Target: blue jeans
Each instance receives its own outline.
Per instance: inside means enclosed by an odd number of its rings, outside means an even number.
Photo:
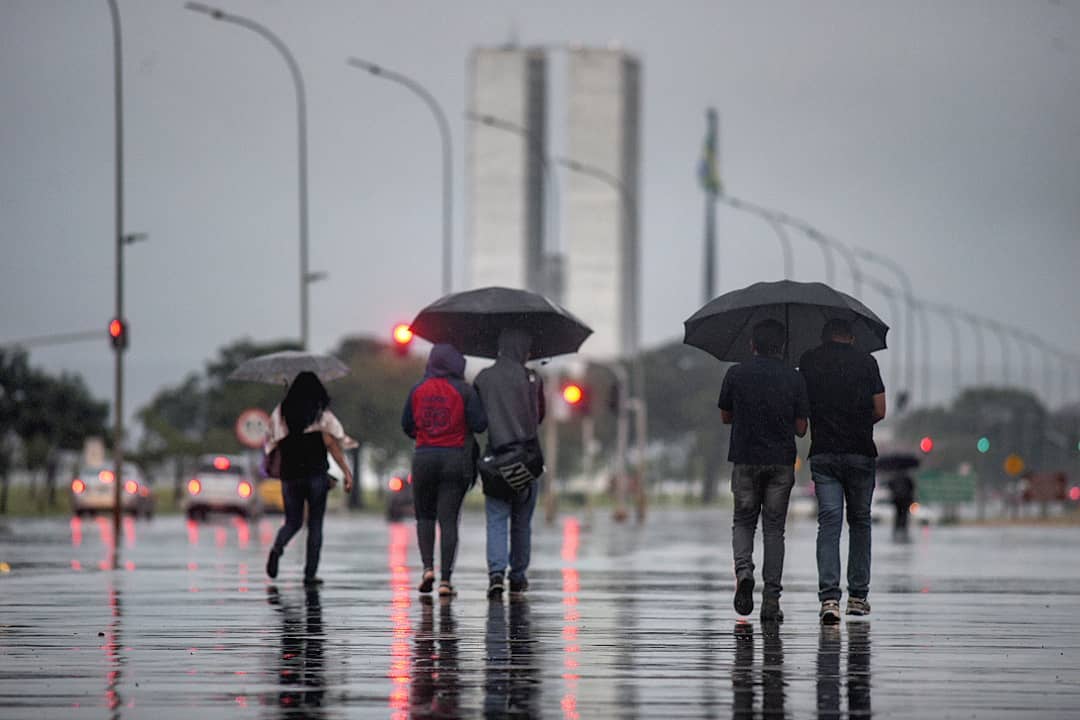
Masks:
[[[286,545],[301,528],[304,520],[304,503],[308,504],[308,529],[305,568],[304,572],[305,578],[315,578],[321,553],[323,521],[325,513],[329,488],[329,478],[325,473],[307,478],[281,481],[285,513],[285,521],[278,533],[273,546],[274,551],[281,553]]]
[[[487,539],[487,561],[489,574],[501,574],[505,572],[509,562],[510,580],[517,581],[525,579],[530,560],[531,546],[531,521],[539,493],[539,483],[533,482],[526,493],[518,496],[512,501],[506,501],[490,496],[485,496]]]
[[[875,459],[869,456],[850,454],[818,454],[811,457],[811,470],[818,502],[818,530],[816,547],[820,601],[840,599],[842,594],[840,587],[840,555],[839,548],[845,504],[849,531],[849,548],[847,568],[848,593],[850,597],[865,599],[869,591],[871,560],[871,504],[875,481]]]

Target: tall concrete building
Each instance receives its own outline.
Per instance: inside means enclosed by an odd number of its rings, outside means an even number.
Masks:
[[[595,332],[581,349],[584,355],[601,361],[635,353],[639,343],[639,297],[638,197],[640,146],[640,66],[637,59],[621,50],[579,49],[569,51],[567,156],[583,167],[564,175],[566,184],[560,200],[565,216],[563,231],[565,247],[565,306],[589,324]]]
[[[470,57],[467,130],[466,187],[468,255],[468,288],[496,285],[541,290],[544,282],[544,159],[547,155],[546,126],[546,60],[543,50],[508,47],[474,49]]]

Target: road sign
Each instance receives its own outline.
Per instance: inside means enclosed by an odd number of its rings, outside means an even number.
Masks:
[[[921,503],[935,503],[954,504],[974,501],[975,497],[975,488],[976,478],[974,474],[948,473],[937,470],[927,470],[917,474],[917,497]]]
[[[242,445],[254,449],[261,448],[269,431],[270,423],[270,417],[264,410],[257,408],[250,408],[243,411],[238,417],[235,428],[237,438]]]

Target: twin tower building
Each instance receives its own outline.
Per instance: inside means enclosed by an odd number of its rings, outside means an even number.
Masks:
[[[542,293],[564,305],[593,328],[594,334],[582,348],[583,354],[598,361],[633,355],[639,346],[640,290],[639,208],[640,126],[640,66],[637,59],[621,50],[568,47],[507,47],[475,49],[470,56],[466,169],[468,287],[496,285],[527,288]],[[561,142],[554,142],[549,70],[554,60],[566,67],[564,99],[565,127],[556,127]]]

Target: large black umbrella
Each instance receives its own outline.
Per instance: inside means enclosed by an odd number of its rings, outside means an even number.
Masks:
[[[497,356],[499,335],[505,329],[516,328],[532,335],[531,357],[542,358],[576,352],[592,330],[572,314],[545,297],[529,291],[499,287],[488,287],[446,295],[420,311],[410,326],[416,334],[434,343],[443,342],[453,344],[462,354],[493,358]]]
[[[853,326],[856,347],[867,352],[885,349],[888,326],[860,301],[822,283],[803,283],[785,280],[776,282],[761,282],[722,295],[709,302],[686,321],[684,343],[702,349],[723,361],[742,362],[752,358],[751,343],[752,328],[759,322],[766,319],[780,320],[787,329],[786,360],[794,366],[805,352],[821,343],[821,331],[826,321],[836,318],[847,319]]]

